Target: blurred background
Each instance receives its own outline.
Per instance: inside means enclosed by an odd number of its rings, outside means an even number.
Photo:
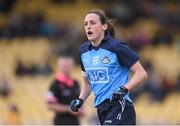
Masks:
[[[148,81],[137,88],[133,92],[133,98],[137,114],[137,124],[180,124],[180,0],[85,0],[0,0],[0,124],[52,124],[53,113],[47,109],[45,102],[46,93],[53,79],[56,72],[58,54],[65,49],[73,53],[76,60],[76,68],[73,75],[80,83],[82,82],[78,58],[78,48],[86,39],[84,31],[84,19],[85,15],[89,10],[99,8],[104,9],[109,17],[117,20],[114,25],[116,33],[116,37],[124,41],[133,49],[138,52],[141,57],[141,62],[147,71],[149,75]],[[85,102],[85,116],[81,117],[81,124],[97,124],[97,119],[96,112],[93,106],[93,95]]]

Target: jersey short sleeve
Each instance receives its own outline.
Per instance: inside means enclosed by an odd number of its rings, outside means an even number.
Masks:
[[[53,82],[48,91],[46,97],[46,101],[49,103],[56,103],[57,101],[56,94],[58,91],[55,83],[57,82]]]
[[[82,62],[81,56],[81,52],[79,52],[79,58],[81,69],[82,76],[87,76],[87,74],[86,74],[84,66]]]
[[[85,69],[82,62],[81,58],[81,54],[79,54],[80,65],[81,67],[81,71],[85,72]]]
[[[127,67],[127,68],[131,68],[140,58],[138,54],[129,48],[125,43],[121,42],[116,42],[115,47],[114,47],[118,57],[118,59],[121,65]]]

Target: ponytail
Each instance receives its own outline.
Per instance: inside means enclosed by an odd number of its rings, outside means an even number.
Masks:
[[[105,30],[105,35],[109,34],[108,33],[113,37],[111,38],[115,38],[115,31],[113,25],[114,21],[113,20],[108,18],[103,10],[97,9],[93,10],[92,10],[87,13],[88,14],[92,14],[93,13],[98,15],[100,19],[101,23],[101,24],[105,24],[106,23],[108,27],[106,31]]]
[[[115,31],[113,25],[113,21],[111,20],[107,21],[106,22],[108,26],[107,31],[106,29],[105,34],[109,33],[112,37],[113,38],[115,38]]]

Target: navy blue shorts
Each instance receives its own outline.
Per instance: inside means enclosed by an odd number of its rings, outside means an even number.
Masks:
[[[116,103],[113,103],[108,100],[105,100],[105,101],[101,103],[101,104],[97,106],[97,112],[99,120],[101,125],[136,125],[136,115],[133,103],[130,102],[125,100],[126,101],[120,101]]]

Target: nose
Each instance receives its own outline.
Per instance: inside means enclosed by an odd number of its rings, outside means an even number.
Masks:
[[[92,29],[91,28],[89,24],[86,26],[87,31],[88,30]]]

